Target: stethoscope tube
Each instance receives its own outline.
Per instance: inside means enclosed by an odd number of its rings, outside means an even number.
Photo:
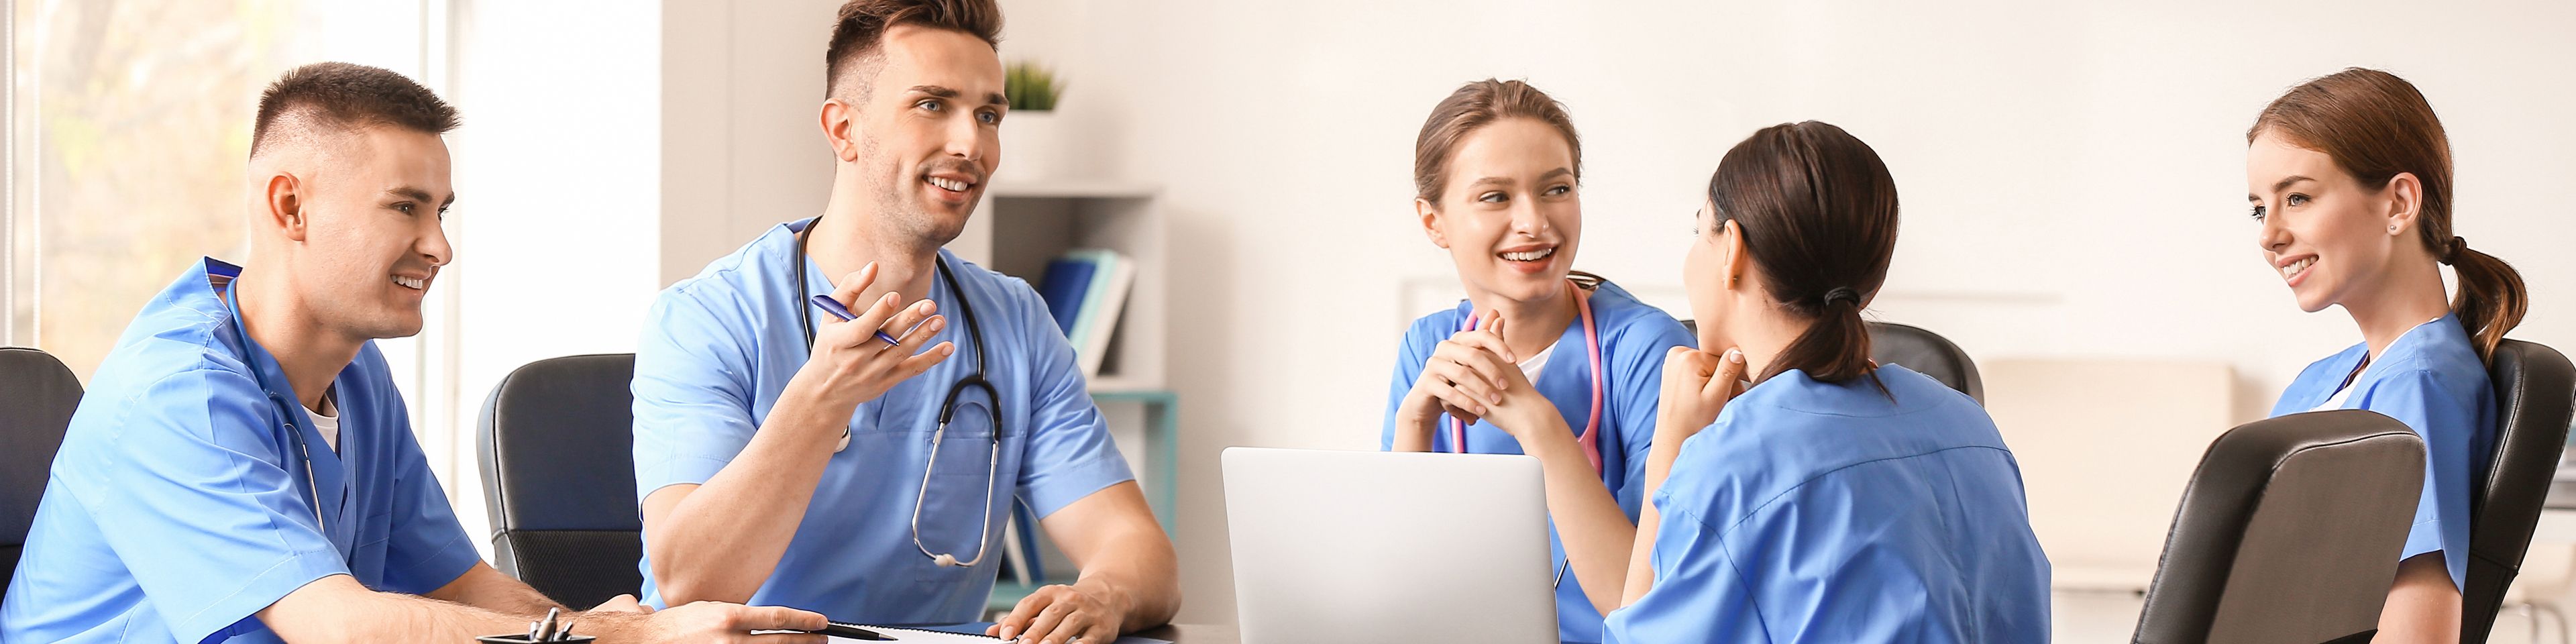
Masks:
[[[945,259],[935,257],[935,272],[954,295],[975,350],[975,371],[952,385],[942,403],[909,524],[915,547],[941,567],[974,567],[988,554],[991,538],[992,501],[998,480],[998,465],[1003,434],[999,394],[986,377],[988,354],[976,313]],[[954,419],[963,394],[970,388],[981,389],[991,402],[984,405],[992,422],[987,480],[977,554],[971,559],[961,561],[951,553],[932,553],[923,542],[919,526],[929,484],[946,430]],[[820,219],[819,215],[797,233],[796,255],[793,262],[798,296],[789,306],[796,311],[809,355],[815,338],[810,311],[802,304],[808,299],[807,241]],[[849,438],[845,427],[844,448]],[[966,400],[965,404],[981,404]]]

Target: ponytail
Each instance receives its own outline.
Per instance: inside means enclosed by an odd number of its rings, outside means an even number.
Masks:
[[[2436,253],[2456,272],[2458,291],[2450,307],[2470,336],[2473,345],[2482,360],[2489,359],[2507,332],[2517,326],[2527,311],[2528,303],[2526,285],[2517,271],[2501,259],[2468,248],[2463,237],[2453,237]]]
[[[1865,377],[1883,393],[1888,393],[1886,386],[1877,377],[1871,362],[1871,339],[1861,314],[1861,296],[1850,287],[1838,287],[1828,291],[1816,308],[1821,310],[1810,326],[1785,347],[1756,380],[1760,381],[1791,369],[1800,369],[1816,381],[1838,383]]]

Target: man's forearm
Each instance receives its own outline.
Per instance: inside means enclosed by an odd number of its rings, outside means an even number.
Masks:
[[[1158,532],[1154,534],[1134,534],[1120,540],[1121,545],[1135,544],[1131,547],[1113,547],[1096,562],[1084,568],[1075,586],[1085,591],[1124,598],[1126,609],[1120,631],[1129,632],[1166,624],[1177,612],[1180,603],[1176,557],[1163,535]]]
[[[510,615],[480,607],[424,597],[372,591],[348,575],[334,575],[311,582],[257,614],[264,624],[289,644],[330,644],[342,642],[368,642],[446,644],[471,641],[478,636],[525,631],[527,617],[522,615]]]
[[[809,504],[851,410],[821,404],[798,394],[792,383],[747,447],[702,486],[669,486],[648,496],[643,510],[657,585],[670,606],[703,600],[745,602],[773,572],[797,530]]]
[[[455,580],[443,587],[427,594],[428,598],[474,606],[506,615],[527,616],[543,615],[550,609],[571,609],[560,605],[522,582],[501,573],[487,564],[478,561]]]

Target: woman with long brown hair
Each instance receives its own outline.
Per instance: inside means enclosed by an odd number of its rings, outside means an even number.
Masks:
[[[2528,307],[2519,273],[2500,260],[2471,249],[2453,230],[2451,156],[2444,130],[2424,96],[2410,83],[2384,71],[2352,68],[2298,85],[2267,106],[2247,133],[2249,198],[2263,256],[2308,313],[2339,305],[2354,319],[2364,341],[2308,366],[2281,395],[2273,415],[2329,409],[2369,409],[2401,420],[2423,437],[2428,449],[2423,491],[2375,642],[2455,642],[2460,636],[2460,588],[2466,571],[2471,483],[2490,460],[2496,421],[2495,404],[2483,361]],[[2456,297],[2446,297],[2440,265],[2453,266],[2459,287]]]
[[[1874,365],[1862,312],[1886,278],[1898,229],[1895,181],[1871,147],[1836,126],[1812,121],[1763,128],[1728,152],[1711,180],[1682,276],[1704,346],[1719,353],[1675,348],[1666,363],[1660,412],[1646,471],[1652,502],[1640,519],[1623,607],[1608,616],[1604,631],[1623,643],[1806,641],[1831,642],[2045,642],[2049,636],[2050,567],[2030,527],[2017,463],[1983,408],[1964,394],[1898,364]]]
[[[1450,255],[1468,297],[1455,307],[1419,318],[1404,336],[1389,394],[1382,448],[1393,450],[1531,455],[1542,464],[1556,560],[1557,619],[1562,642],[1601,642],[1601,616],[1617,604],[1643,493],[1642,475],[1666,351],[1691,341],[1676,320],[1609,281],[1572,271],[1582,231],[1579,140],[1563,105],[1525,82],[1488,79],[1464,84],[1436,106],[1417,138],[1415,210],[1427,239]]]

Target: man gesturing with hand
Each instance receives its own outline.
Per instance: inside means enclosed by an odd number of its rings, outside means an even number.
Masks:
[[[646,604],[669,605],[701,600],[779,604],[820,611],[837,620],[881,624],[949,624],[979,621],[996,577],[1014,499],[1027,505],[1081,572],[1075,584],[1042,587],[1001,618],[990,634],[1035,642],[1111,642],[1119,633],[1162,624],[1179,606],[1175,555],[1103,425],[1069,346],[1039,297],[1026,283],[958,259],[940,247],[959,235],[996,166],[1007,107],[998,57],[999,9],[988,0],[856,0],[842,7],[826,57],[827,90],[817,120],[836,161],[833,190],[820,216],[781,225],[658,296],[639,344],[635,381],[635,471],[644,525]],[[853,313],[848,322],[809,301],[826,294]]]

